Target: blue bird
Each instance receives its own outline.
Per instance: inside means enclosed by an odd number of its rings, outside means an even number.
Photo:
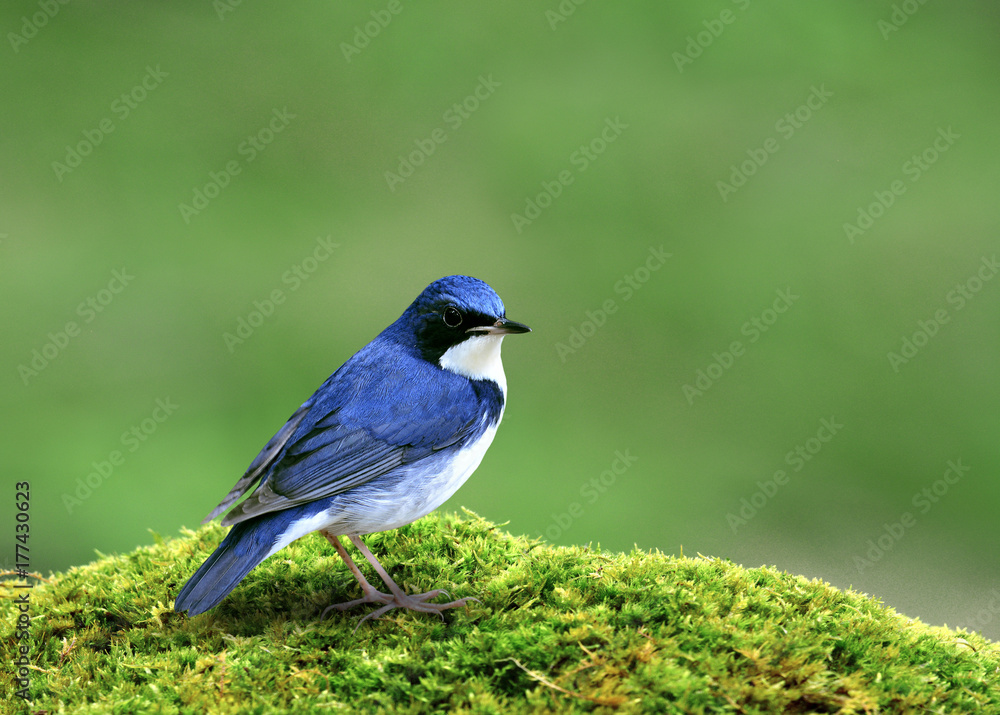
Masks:
[[[318,530],[331,542],[361,586],[363,597],[328,607],[342,610],[364,603],[382,604],[361,621],[398,607],[439,615],[446,609],[465,605],[469,597],[441,604],[427,602],[445,592],[440,589],[409,596],[393,581],[359,536],[397,528],[421,518],[444,503],[476,470],[496,433],[505,408],[507,387],[501,359],[501,343],[506,334],[531,332],[528,326],[506,319],[504,303],[488,284],[473,277],[454,275],[432,282],[394,322],[332,374],[273,436],[225,498],[202,522],[206,523],[233,507],[221,522],[234,527],[183,588],[175,600],[175,611],[197,615],[217,605],[254,567],[298,538]],[[341,539],[346,535],[389,588],[389,594],[373,588],[350,558]]]

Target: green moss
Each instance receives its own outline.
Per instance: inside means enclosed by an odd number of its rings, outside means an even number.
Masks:
[[[568,711],[760,713],[767,712],[1000,712],[1000,646],[976,635],[927,626],[899,615],[870,598],[767,568],[746,569],[718,559],[669,557],[656,553],[611,553],[583,547],[557,548],[506,533],[478,517],[430,516],[405,528],[369,537],[369,545],[403,587],[414,592],[443,586],[455,597],[474,595],[482,601],[438,617],[398,611],[354,629],[366,607],[316,620],[325,605],[357,596],[360,590],[329,544],[319,534],[302,539],[255,569],[219,607],[194,619],[172,612],[173,596],[227,531],[215,524],[125,555],[108,557],[55,576],[31,589],[33,709],[55,712],[181,713],[377,711],[486,713]],[[7,582],[0,629],[7,654],[14,652],[15,589]],[[16,690],[10,667],[0,670],[0,689],[7,694]]]

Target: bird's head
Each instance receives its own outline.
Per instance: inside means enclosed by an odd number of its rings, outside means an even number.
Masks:
[[[469,276],[453,275],[434,281],[421,293],[402,316],[414,334],[416,345],[424,359],[436,365],[473,379],[495,379],[502,384],[502,367],[500,363],[500,345],[505,335],[530,332],[530,327],[507,319],[503,302],[493,289],[483,281]]]

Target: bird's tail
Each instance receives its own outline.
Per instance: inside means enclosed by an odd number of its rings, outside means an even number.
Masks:
[[[187,611],[190,616],[202,613],[215,606],[233,590],[250,571],[268,557],[278,544],[284,545],[304,534],[295,532],[295,523],[301,516],[301,507],[259,516],[236,524],[219,546],[200,567],[185,585],[175,600],[175,611],[180,612]]]

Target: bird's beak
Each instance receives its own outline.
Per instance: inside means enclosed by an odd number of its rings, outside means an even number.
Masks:
[[[465,332],[472,333],[480,333],[492,335],[501,335],[531,332],[531,328],[524,324],[501,317],[491,325],[471,327]]]

